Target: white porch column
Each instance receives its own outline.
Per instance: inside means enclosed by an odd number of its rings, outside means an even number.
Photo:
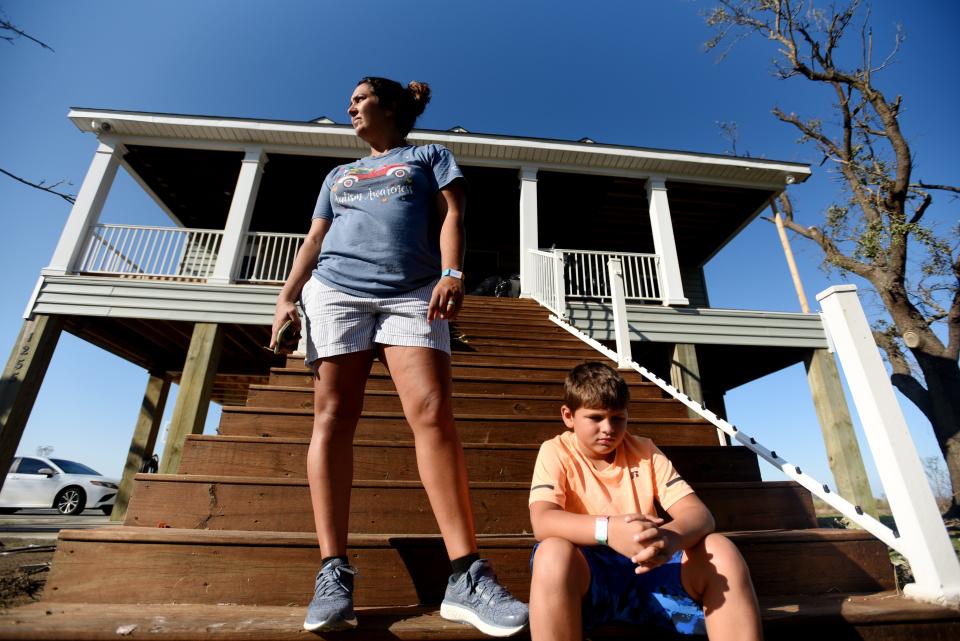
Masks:
[[[102,209],[116,174],[123,148],[115,138],[105,136],[100,139],[99,145],[79,191],[52,257],[49,265],[41,271],[45,275],[63,275],[72,269],[82,249],[90,227],[97,224]]]
[[[646,183],[650,219],[655,251],[659,258],[659,266],[661,290],[664,305],[688,305],[689,301],[684,296],[666,188],[664,178],[651,176]]]
[[[267,159],[261,147],[252,147],[246,149],[225,226],[224,233],[214,270],[206,282],[214,284],[229,284],[235,281],[236,269],[239,264],[256,199],[261,178]]]
[[[910,565],[916,582],[903,587],[905,595],[921,600],[960,605],[960,566],[948,536],[905,420],[853,285],[833,286],[816,296],[822,307],[825,324],[836,350],[873,456],[903,544],[902,551]]]
[[[538,237],[537,173],[538,167],[522,167],[520,173],[521,186],[520,195],[520,264],[521,296],[529,296],[532,283],[533,268],[528,250],[539,248]]]

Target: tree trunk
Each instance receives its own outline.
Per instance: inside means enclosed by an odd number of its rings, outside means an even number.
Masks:
[[[952,499],[948,515],[952,517],[960,517],[960,365],[953,359],[935,356],[916,350],[914,354],[923,373],[929,394],[930,406],[926,415],[931,423],[941,451],[945,459],[951,483]]]

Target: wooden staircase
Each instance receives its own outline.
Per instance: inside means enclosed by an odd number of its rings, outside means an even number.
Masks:
[[[315,539],[305,467],[312,417],[312,381],[301,361],[290,358],[286,367],[273,369],[268,385],[251,386],[246,407],[224,407],[218,436],[188,436],[178,475],[138,474],[124,526],[62,533],[42,602],[0,614],[0,639],[91,639],[146,636],[157,639],[281,639],[310,637],[300,627],[320,559]],[[905,600],[897,592],[885,545],[858,531],[818,529],[810,495],[793,482],[761,482],[756,456],[742,447],[721,447],[712,424],[687,417],[686,409],[632,372],[625,375],[631,388],[631,431],[654,438],[714,513],[718,529],[726,532],[746,557],[762,604],[768,639],[791,639],[826,633],[830,639],[944,639],[960,637],[958,613]],[[532,301],[467,297],[461,320],[455,324],[454,374],[455,410],[467,461],[481,554],[492,560],[501,582],[524,601],[529,593],[528,559],[533,542],[526,505],[531,474],[539,443],[564,429],[558,413],[564,376],[576,362],[601,356],[547,319],[547,313]],[[359,570],[356,597],[361,628],[355,633],[328,635],[372,639],[483,639],[470,627],[441,620],[436,611],[450,566],[417,473],[412,440],[389,376],[377,362],[367,386],[365,410],[357,430],[348,555]],[[595,638],[636,637],[636,633],[606,628]]]

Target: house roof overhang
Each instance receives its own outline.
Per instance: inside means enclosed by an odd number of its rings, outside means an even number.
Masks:
[[[787,184],[804,182],[812,174],[808,164],[755,158],[548,139],[416,129],[407,138],[418,144],[438,143],[448,146],[463,163],[499,166],[533,166],[555,171],[595,172],[612,175],[661,176],[668,180],[686,180],[782,190]],[[130,139],[166,139],[167,143],[214,143],[206,148],[238,149],[251,145],[282,149],[291,154],[299,148],[302,153],[336,155],[351,158],[366,154],[369,147],[356,136],[351,126],[321,123],[152,113],[80,108],[72,108],[68,116],[81,131],[103,134],[106,126],[110,134]]]
[[[369,149],[350,126],[326,122],[306,122],[137,112],[74,107],[68,116],[80,130],[115,139],[125,146],[124,166],[176,223],[188,227],[223,228],[242,155],[249,147],[259,147],[268,155],[268,180],[263,184],[253,216],[253,228],[265,231],[299,231],[307,226],[322,175],[344,160],[362,157]],[[610,193],[607,202],[628,193],[632,208],[644,205],[644,182],[653,177],[667,181],[678,251],[683,264],[702,266],[765,208],[770,198],[782,192],[788,184],[805,182],[812,173],[809,165],[792,162],[648,148],[477,133],[417,129],[407,137],[414,144],[440,143],[453,151],[475,189],[482,189],[492,173],[536,167],[544,178],[541,199],[572,207],[568,197],[548,193],[551,186],[564,185],[565,192],[599,188]],[[499,200],[491,205],[495,210],[509,210],[508,193],[501,182],[482,196]],[[649,243],[649,231],[638,230],[632,244]],[[539,215],[544,221],[561,212],[542,207]],[[279,211],[298,212],[282,219],[273,214]]]

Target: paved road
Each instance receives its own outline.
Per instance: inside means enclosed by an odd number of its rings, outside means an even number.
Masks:
[[[77,516],[64,516],[51,509],[22,510],[12,515],[0,515],[0,539],[33,539],[56,540],[60,529],[86,529],[102,527],[110,524],[109,517],[104,515],[99,511],[87,511]]]

